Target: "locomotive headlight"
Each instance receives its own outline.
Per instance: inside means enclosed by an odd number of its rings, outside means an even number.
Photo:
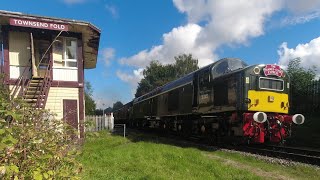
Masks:
[[[254,74],[260,74],[260,69],[257,65],[253,70]]]
[[[295,114],[292,118],[292,120],[294,123],[299,125],[304,123],[305,119],[305,117],[301,114]]]
[[[259,123],[263,123],[267,120],[267,116],[266,113],[262,112],[257,112],[255,113],[254,113],[253,117],[254,121],[258,122]]]

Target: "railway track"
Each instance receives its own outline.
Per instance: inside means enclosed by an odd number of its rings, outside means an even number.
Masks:
[[[191,146],[209,150],[226,149],[249,153],[253,154],[257,154],[270,157],[279,158],[291,161],[320,166],[320,150],[310,149],[298,147],[275,146],[273,145],[221,145],[213,146],[207,144],[197,136],[193,136],[186,139],[180,137],[173,134],[161,134],[150,131],[142,130],[137,130],[144,133],[156,135],[164,138],[168,138],[168,141],[171,143],[182,146]]]
[[[312,149],[301,148],[299,147],[291,147],[275,146],[265,145],[263,146],[246,146],[238,148],[235,149],[237,149],[248,152],[272,157],[280,158],[284,159],[303,163],[320,166],[320,151]]]

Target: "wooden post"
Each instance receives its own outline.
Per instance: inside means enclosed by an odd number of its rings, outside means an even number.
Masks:
[[[35,60],[35,55],[34,46],[33,35],[34,34],[30,33],[30,41],[31,51],[32,67],[32,75],[33,77],[37,77],[38,75],[37,68]]]

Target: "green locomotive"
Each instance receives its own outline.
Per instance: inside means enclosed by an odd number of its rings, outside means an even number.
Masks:
[[[257,65],[249,66],[240,59],[232,58],[224,58],[189,74],[181,78],[169,83],[133,100],[114,113],[115,121],[121,122],[136,127],[146,127],[174,131],[185,136],[198,135],[216,140],[221,138],[232,139],[237,137],[250,143],[264,143],[267,141],[277,143],[283,142],[291,133],[291,123],[300,124],[304,123],[305,118],[302,114],[289,115],[290,79],[286,72],[277,65]]]

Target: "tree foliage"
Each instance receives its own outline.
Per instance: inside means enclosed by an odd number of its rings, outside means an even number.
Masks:
[[[79,173],[80,167],[79,163],[75,160],[75,156],[77,153],[74,143],[75,132],[73,128],[64,123],[64,121],[55,119],[51,113],[45,110],[40,110],[32,108],[21,99],[16,99],[10,100],[8,87],[0,83],[0,169],[0,179],[74,179],[77,174]]]
[[[291,81],[291,83],[293,90],[292,89],[293,96],[298,95],[304,95],[308,92],[306,91],[308,86],[309,84],[310,86],[311,81],[315,79],[316,73],[315,67],[314,67],[307,69],[303,68],[301,65],[301,60],[300,58],[296,58],[291,60],[290,60],[288,65],[287,72],[289,74]]]
[[[109,114],[113,112],[113,108],[111,107],[107,107],[107,108],[103,110],[104,109],[96,109],[95,111],[95,115],[102,115],[104,114],[102,113]]]
[[[94,100],[93,99],[93,89],[90,83],[91,82],[85,81],[84,93],[85,95],[85,114],[88,115],[94,115],[95,113],[96,108],[96,104]]]
[[[183,54],[176,57],[174,57],[175,61],[174,68],[175,66],[175,72],[176,78],[179,78],[184,76],[198,69],[199,69],[198,64],[198,60],[193,58],[191,54],[185,55],[187,54]]]
[[[167,83],[174,80],[184,76],[189,73],[194,71],[198,69],[198,60],[193,58],[191,54],[188,55],[184,54],[178,56],[173,59],[175,59],[175,63],[173,64],[163,65],[158,61],[152,61],[148,67],[143,71],[143,74],[144,78],[139,82],[135,97],[138,97],[149,92],[150,91]]]
[[[301,113],[306,106],[306,104],[308,104],[309,97],[310,97],[308,89],[314,79],[315,79],[316,75],[315,67],[308,69],[303,68],[301,65],[301,60],[300,58],[296,58],[289,61],[287,71],[290,77],[291,81],[291,109],[291,113]]]
[[[115,102],[113,105],[113,109],[112,107],[113,111],[117,110],[123,106],[123,103],[119,101]]]

